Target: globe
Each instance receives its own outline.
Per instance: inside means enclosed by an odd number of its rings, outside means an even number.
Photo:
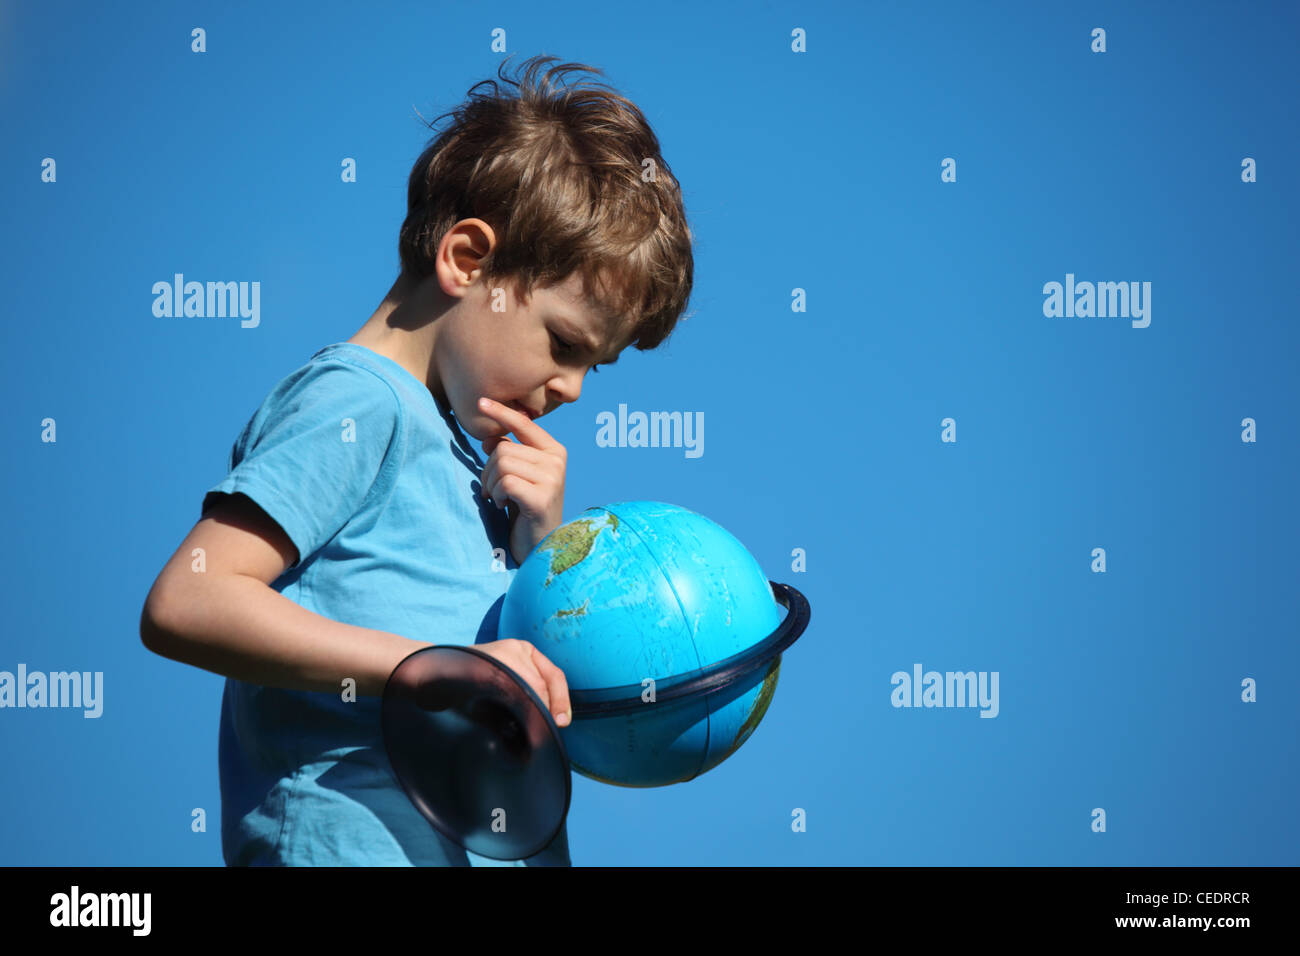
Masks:
[[[782,623],[782,610],[758,562],[733,535],[710,519],[680,506],[656,501],[629,501],[590,508],[548,534],[519,568],[503,601],[497,637],[528,640],[564,672],[575,706],[572,724],[559,730],[573,769],[593,780],[628,787],[655,787],[688,781],[719,765],[752,735],[772,701],[780,668],[779,654],[720,688],[660,701],[657,695],[710,666],[755,647]],[[577,698],[619,688],[634,706],[617,713],[580,714]]]

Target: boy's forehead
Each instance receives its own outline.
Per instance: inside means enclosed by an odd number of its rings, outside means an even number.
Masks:
[[[585,327],[602,330],[608,328],[612,321],[612,317],[607,315],[602,305],[591,295],[585,294],[581,277],[576,275],[571,277],[564,284],[547,288],[546,292],[556,304],[563,306],[571,317],[581,319]]]

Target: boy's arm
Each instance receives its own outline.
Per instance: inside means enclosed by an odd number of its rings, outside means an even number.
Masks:
[[[269,587],[297,558],[296,548],[281,528],[252,500],[240,494],[222,497],[194,527],[156,579],[143,608],[139,632],[144,646],[159,655],[256,685],[317,692],[341,693],[344,678],[354,678],[358,696],[382,696],[386,681],[399,663],[418,648],[431,645],[394,634],[336,622],[307,610]],[[193,549],[203,548],[206,571],[192,571]]]

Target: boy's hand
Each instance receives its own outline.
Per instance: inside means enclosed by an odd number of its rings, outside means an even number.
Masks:
[[[510,545],[517,562],[521,562],[548,534],[562,523],[565,473],[567,453],[564,447],[524,413],[500,403],[485,399],[480,402],[480,409],[503,425],[521,441],[514,442],[504,435],[484,440],[480,445],[489,456],[480,476],[483,496],[506,508],[511,521]]]
[[[486,653],[498,660],[520,676],[539,697],[561,727],[568,726],[572,718],[572,710],[569,698],[566,678],[560,669],[529,642],[515,639],[504,639],[473,646],[476,650]]]

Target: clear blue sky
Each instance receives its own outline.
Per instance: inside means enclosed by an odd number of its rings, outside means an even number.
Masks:
[[[431,5],[133,3],[120,5],[5,3],[0,11],[5,316],[2,361],[6,626],[0,632],[0,670],[104,672],[103,716],[64,710],[0,710],[0,864],[221,865],[216,731],[223,678],[151,655],[138,643],[139,610],[153,578],[194,522],[238,432],[273,384],[324,345],[350,337],[393,283],[407,172],[430,134],[423,125],[497,70],[491,31],[501,27],[516,61],[543,52],[594,65],[646,112],[683,187],[697,246],[693,314],[666,346],[590,375],[581,400],[545,420],[569,452],[566,518],[593,504],[642,498],[679,503],[728,527],[774,579],[797,586],[812,603],[812,627],[786,656],[772,707],[753,737],[723,765],[689,784],[654,790],[617,789],[575,775],[569,834],[575,864],[796,864],[1187,865],[1300,863],[1297,814],[1297,337],[1293,308],[1298,219],[1294,41],[1300,21],[1293,3],[885,4]],[[179,272],[197,280],[260,281],[261,321],[155,318],[151,286]],[[999,711],[891,707],[892,673],[923,669],[999,672]],[[596,447],[596,415],[627,408],[705,414],[705,449]],[[1075,281],[1151,283],[1151,320],[1045,317],[1043,286]],[[340,182],[341,158],[356,158],[358,182]],[[207,53],[189,51],[193,27],[206,29]],[[207,810],[207,833],[190,832],[193,808]],[[807,30],[807,53],[791,52],[792,29]],[[1258,182],[1241,182],[1242,158],[1256,160]],[[57,160],[57,183],[40,181],[44,158]],[[1106,29],[1107,52],[1091,52],[1093,28]],[[57,443],[41,442],[43,419],[57,421]],[[1243,418],[1257,421],[1257,442],[1241,442]],[[1257,681],[1257,702],[1241,701],[1243,678]],[[1106,573],[1091,571],[1093,548],[1106,549]],[[943,419],[956,420],[956,443],[940,441]],[[791,832],[793,809],[807,812],[807,832]],[[944,158],[956,160],[956,183],[940,180]],[[1096,807],[1107,811],[1106,833],[1089,828]],[[793,289],[806,290],[807,311],[791,311]]]

